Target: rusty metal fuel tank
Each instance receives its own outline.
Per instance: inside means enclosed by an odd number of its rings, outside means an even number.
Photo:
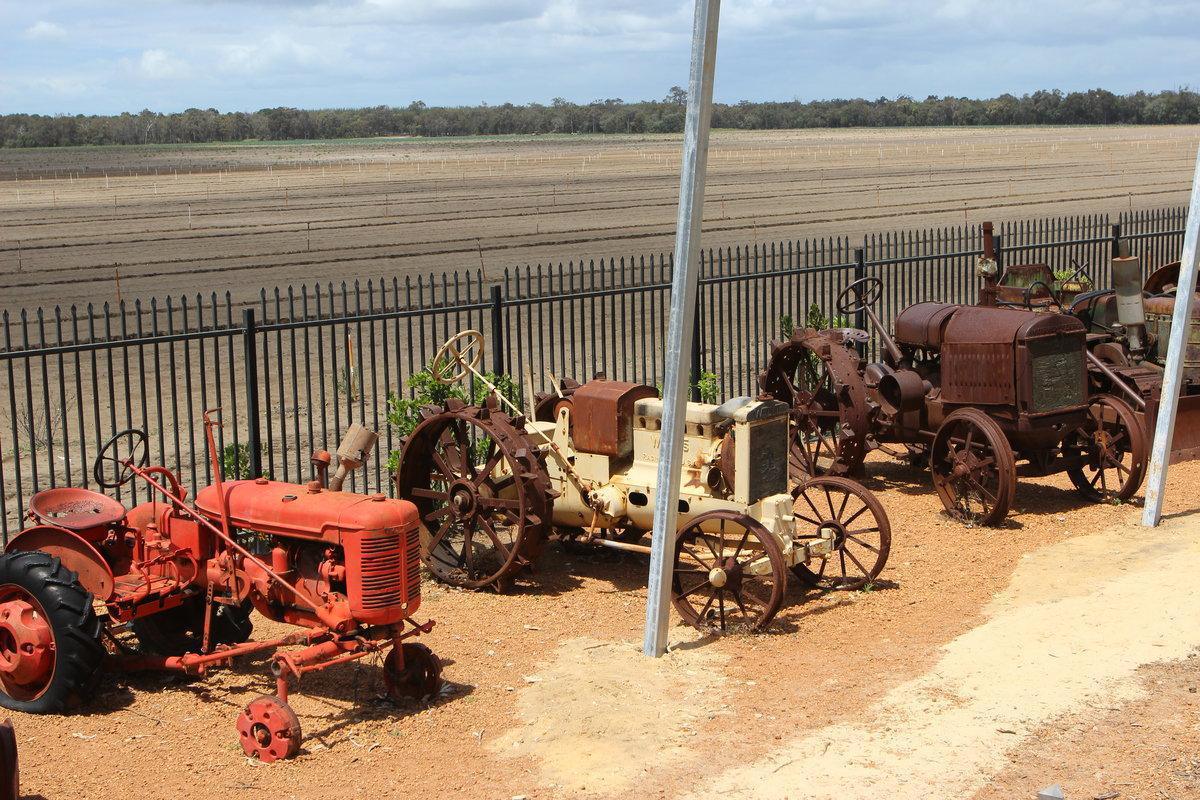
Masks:
[[[914,347],[937,349],[941,347],[943,332],[951,316],[962,307],[961,305],[930,302],[924,302],[907,307],[897,317],[895,323],[895,338],[898,343]]]
[[[633,450],[633,425],[635,404],[639,400],[659,397],[655,387],[623,381],[593,380],[579,387],[571,396],[575,448],[580,451],[621,459],[630,456]]]
[[[1165,363],[1167,354],[1167,344],[1169,340],[1176,297],[1149,297],[1144,303],[1147,332],[1157,337],[1157,356],[1160,363]],[[1194,296],[1191,314],[1190,326],[1185,344],[1185,351],[1183,356],[1185,385],[1200,386],[1200,293]]]

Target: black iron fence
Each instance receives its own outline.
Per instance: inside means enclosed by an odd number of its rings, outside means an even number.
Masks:
[[[524,403],[525,386],[547,387],[550,375],[585,379],[596,374],[654,384],[660,381],[672,263],[668,256],[641,257],[521,267],[488,277],[481,272],[263,290],[257,303],[236,306],[228,293],[128,304],[4,313],[0,360],[0,512],[4,539],[19,526],[31,496],[44,487],[94,485],[90,467],[102,443],[122,428],[142,428],[149,434],[150,461],[178,468],[193,493],[213,476],[200,421],[204,409],[222,408],[217,461],[228,475],[266,474],[288,481],[310,480],[312,450],[333,447],[349,422],[360,422],[380,432],[379,452],[351,478],[351,489],[391,492],[387,458],[400,448],[400,431],[388,412],[446,338],[469,327],[488,336],[488,369],[511,376]],[[878,310],[886,326],[904,306],[924,299],[974,303],[977,297],[976,262],[982,251],[981,227],[962,226],[850,238],[837,237],[709,250],[703,253],[692,373],[711,373],[719,395],[754,394],[769,342],[790,325],[802,326],[814,306],[829,324],[840,324],[833,302],[841,288],[857,277],[878,276],[887,287]],[[1000,264],[1047,263],[1057,269],[1085,263],[1097,286],[1109,286],[1109,260],[1118,240],[1124,240],[1149,270],[1179,257],[1185,208],[1061,218],[997,225]],[[147,498],[133,483],[122,490],[126,504]]]

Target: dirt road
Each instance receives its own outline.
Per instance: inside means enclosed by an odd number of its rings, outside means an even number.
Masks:
[[[446,662],[447,692],[432,705],[396,706],[381,700],[379,665],[363,664],[313,675],[293,698],[305,731],[305,747],[297,760],[263,767],[241,757],[233,722],[242,705],[273,686],[264,661],[251,659],[201,682],[154,674],[108,677],[81,714],[61,718],[14,715],[22,749],[25,791],[54,800],[121,797],[135,783],[146,800],[176,798],[199,785],[218,800],[254,793],[305,800],[330,797],[611,798],[955,796],[991,800],[1031,797],[1041,787],[1060,781],[1074,800],[1119,790],[1121,798],[1200,797],[1200,768],[1193,757],[1200,742],[1200,659],[1188,659],[1198,642],[1200,518],[1195,509],[1200,463],[1176,465],[1168,487],[1168,526],[1153,532],[1136,527],[1139,506],[1094,506],[1077,500],[1064,476],[1021,483],[1007,528],[967,530],[942,516],[925,474],[873,457],[869,480],[889,511],[895,536],[889,565],[875,591],[823,596],[793,588],[771,634],[707,640],[676,623],[670,655],[649,663],[639,653],[645,598],[645,560],[549,549],[536,579],[510,595],[448,591],[428,583],[422,612],[439,620],[428,642]],[[258,619],[258,636],[273,627]]]

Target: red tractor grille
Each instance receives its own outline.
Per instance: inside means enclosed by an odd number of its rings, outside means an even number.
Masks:
[[[406,575],[407,601],[411,606],[419,599],[421,579],[420,573],[421,561],[420,533],[419,526],[413,526],[408,532],[407,536],[406,565]]]
[[[397,606],[405,600],[402,589],[402,538],[395,529],[389,529],[383,536],[364,537],[361,541],[361,556],[360,575],[362,608],[368,610],[383,610]]]

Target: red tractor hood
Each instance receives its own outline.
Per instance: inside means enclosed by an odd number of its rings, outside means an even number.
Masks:
[[[343,534],[352,532],[383,531],[388,529],[409,530],[418,524],[417,508],[408,501],[388,498],[381,494],[369,495],[327,491],[314,484],[307,486],[261,479],[226,481],[223,485],[231,526],[263,533],[317,538],[339,543]],[[196,495],[195,504],[199,510],[215,522],[221,517],[220,499],[215,486],[207,486]]]

